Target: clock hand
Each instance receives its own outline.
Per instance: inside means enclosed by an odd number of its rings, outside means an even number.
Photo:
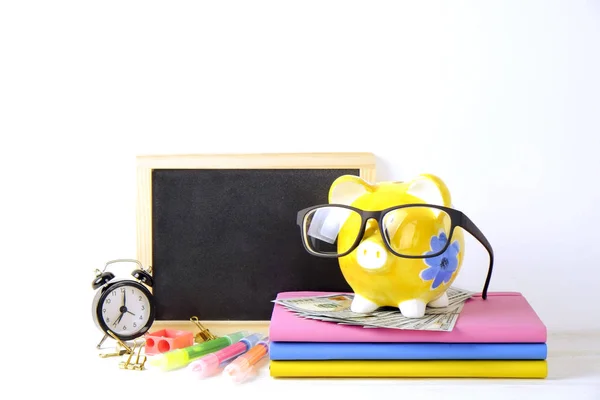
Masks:
[[[122,312],[118,318],[113,324],[113,326],[116,326],[120,321],[125,313],[126,312]]]
[[[122,311],[120,315],[117,320],[116,319],[112,326],[116,326],[121,320],[126,311],[127,312],[131,313],[132,315],[136,315],[126,310],[126,290],[123,290],[123,306],[122,306],[125,311]]]
[[[126,312],[131,314],[131,315],[135,316],[135,314],[130,311],[126,311]]]

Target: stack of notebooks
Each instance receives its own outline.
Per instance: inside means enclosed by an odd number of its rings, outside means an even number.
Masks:
[[[386,328],[368,328],[302,318],[278,303],[274,305],[269,331],[270,341],[270,373],[272,377],[362,377],[501,378],[547,378],[547,332],[546,327],[524,297],[518,292],[491,292],[484,301],[479,294],[467,300],[453,330],[449,332],[433,331],[403,330]],[[277,299],[322,295],[329,294],[324,292],[284,292],[278,294]]]

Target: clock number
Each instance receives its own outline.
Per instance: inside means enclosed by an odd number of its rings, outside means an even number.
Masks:
[[[125,292],[125,288],[121,288],[121,293],[124,293]]]
[[[136,328],[137,326],[136,322],[133,322],[133,327]]]
[[[141,321],[143,318],[143,317],[141,314],[139,318]]]
[[[106,318],[106,322],[109,323],[110,322],[110,318]]]
[[[103,311],[103,313],[106,313],[106,308],[104,308]]]
[[[109,304],[111,303],[111,299],[109,297],[107,300],[106,298],[106,303]]]
[[[145,310],[145,306],[143,304],[141,307],[141,310]]]
[[[142,296],[139,296],[138,299],[140,301],[142,301]]]
[[[134,294],[134,289],[131,290],[132,294]]]
[[[123,326],[123,330],[126,330],[127,329],[126,326]]]
[[[113,292],[112,290],[112,295],[115,296],[116,296],[117,292],[116,294],[116,290],[114,290]]]

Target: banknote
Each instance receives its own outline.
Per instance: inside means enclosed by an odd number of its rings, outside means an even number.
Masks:
[[[273,300],[278,304],[304,318],[338,323],[338,324],[362,326],[366,328],[386,328],[412,330],[451,331],[454,327],[466,300],[470,298],[476,293],[462,289],[451,287],[447,291],[449,302],[448,306],[440,308],[426,307],[424,318],[408,318],[403,316],[397,308],[387,307],[382,307],[370,313],[355,313],[349,308],[355,295],[342,293],[318,296]]]

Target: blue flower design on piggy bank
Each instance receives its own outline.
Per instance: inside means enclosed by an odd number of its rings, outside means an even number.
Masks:
[[[424,281],[428,281],[432,280],[431,289],[435,289],[443,283],[448,283],[451,279],[459,264],[458,256],[460,249],[459,241],[454,241],[443,253],[435,257],[424,258],[424,263],[430,267],[423,270],[420,275]],[[438,236],[433,236],[430,241],[431,250],[424,255],[429,255],[437,253],[445,247],[448,241],[447,235],[442,231]]]

